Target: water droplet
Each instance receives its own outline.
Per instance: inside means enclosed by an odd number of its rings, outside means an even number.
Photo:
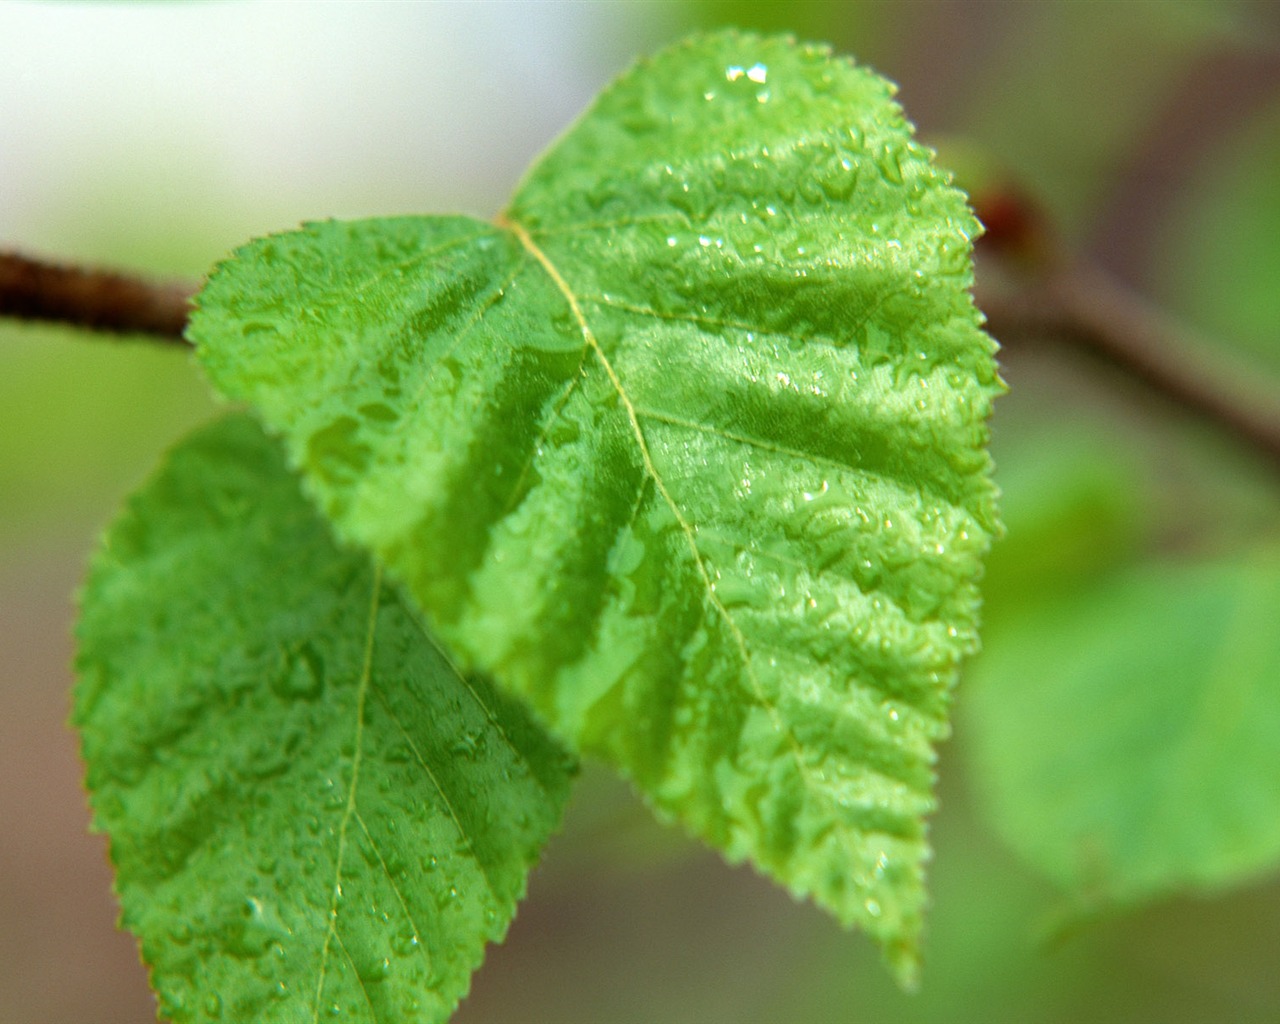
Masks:
[[[392,950],[401,956],[408,956],[417,952],[420,947],[420,940],[416,933],[400,933],[392,938]]]
[[[284,699],[315,699],[323,689],[325,679],[324,660],[316,648],[308,641],[281,652],[279,668],[270,681],[271,690]]]
[[[367,984],[381,982],[387,979],[391,972],[391,965],[388,957],[360,963],[357,972],[360,979]]]
[[[449,748],[451,754],[473,760],[486,748],[486,738],[484,732],[478,728],[471,730],[463,730],[454,740]]]
[[[876,162],[878,167],[886,180],[894,184],[903,184],[904,179],[901,161],[901,153],[894,147],[887,146],[877,155]]]
[[[263,956],[274,944],[282,942],[289,937],[289,930],[272,905],[255,896],[247,896],[240,905],[238,914],[232,910],[223,927],[223,937],[225,946],[234,956],[246,958]]]
[[[767,77],[767,66],[757,62],[746,73],[749,80],[758,84],[765,84]]]

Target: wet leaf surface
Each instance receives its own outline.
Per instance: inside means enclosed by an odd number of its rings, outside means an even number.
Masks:
[[[745,858],[878,939],[903,978],[913,976],[923,900],[924,817],[932,808],[933,743],[947,732],[948,695],[962,657],[976,646],[977,576],[997,521],[985,445],[991,400],[1001,387],[970,296],[970,241],[978,228],[961,195],[915,142],[884,80],[820,49],[727,32],[677,45],[625,74],[535,166],[495,224],[454,216],[320,223],[252,243],[219,268],[202,294],[190,333],[216,386],[257,406],[341,535],[369,549],[418,600],[455,657],[530,701],[558,737],[619,767],[657,807],[736,860]]]
[[[96,828],[108,831],[124,925],[139,937],[164,1017],[176,1021],[444,1021],[465,992],[487,942],[503,937],[531,865],[559,820],[572,770],[566,757],[517,705],[476,677],[462,678],[442,654],[414,611],[364,555],[338,548],[286,468],[281,451],[251,418],[239,414],[198,433],[178,447],[105,536],[83,593],[74,720],[80,729]]]

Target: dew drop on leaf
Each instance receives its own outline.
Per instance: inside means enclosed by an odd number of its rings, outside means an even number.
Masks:
[[[296,647],[281,652],[279,670],[271,677],[270,686],[281,697],[287,699],[315,699],[323,691],[325,680],[324,659],[310,642],[304,642]]]

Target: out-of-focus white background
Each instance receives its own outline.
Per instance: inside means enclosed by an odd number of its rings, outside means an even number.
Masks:
[[[304,218],[406,212],[461,211],[487,216],[496,211],[527,164],[636,51],[641,37],[661,38],[663,32],[633,4],[530,2],[433,3],[219,2],[112,4],[15,2],[0,8],[0,238],[56,253],[84,249],[86,228],[127,232],[143,249],[168,236],[174,249],[195,244],[172,237],[194,230],[230,246],[252,234],[291,227]],[[102,259],[119,260],[119,237],[98,244]]]

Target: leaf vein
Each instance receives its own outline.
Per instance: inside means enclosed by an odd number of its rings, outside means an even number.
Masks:
[[[403,272],[427,260],[456,248],[461,248],[486,236],[482,231],[459,238],[455,238],[425,251],[415,252],[402,260],[385,264],[379,263],[372,272],[358,282],[351,284],[352,290],[358,293],[367,290],[370,285],[381,284],[394,273]]]
[[[749,434],[740,433],[715,425],[703,424],[669,414],[663,411],[637,406],[636,411],[638,417],[652,420],[672,426],[706,434],[728,441],[743,444],[759,450],[820,463],[839,470],[872,476],[881,476],[862,467],[821,454],[805,451],[762,439]]]
[[[370,831],[361,814],[357,811],[355,817],[377,858],[391,888],[402,908],[413,930],[415,942],[417,947],[426,959],[430,968],[431,958],[422,940],[422,931],[417,925],[409,906],[401,890],[390,871],[374,837]]]
[[[370,1010],[372,1020],[376,1023],[378,1019],[378,1014],[364,980],[361,976],[353,958],[340,934],[335,937],[351,969],[363,997]]]
[[[529,769],[529,775],[546,796],[554,798],[556,794],[551,788],[543,783],[530,760],[523,751],[511,738],[496,712],[483,699],[467,677],[425,623],[420,609],[410,603],[402,606],[410,613],[410,619],[423,638],[449,668],[453,676],[459,680],[498,734],[501,740],[516,758]]]
[[[330,899],[327,928],[322,947],[312,1019],[313,1024],[318,1022],[331,945],[335,937],[342,946],[341,937],[337,934],[338,904],[341,894],[341,881],[349,824],[356,811],[356,798],[362,754],[365,704],[370,684],[381,584],[381,566],[376,566],[373,574],[372,593],[362,666],[357,690],[355,735],[350,784],[342,819],[339,827],[338,846],[335,858],[335,874]]]
[[[554,228],[540,228],[528,232],[531,238],[538,238],[605,231],[614,231],[645,223],[658,223],[678,221],[688,225],[692,223],[687,215],[676,213],[664,213],[603,221],[579,222]]]
[[[496,901],[502,902],[491,878],[489,868],[483,859],[479,857],[469,833],[462,824],[448,795],[411,736],[395,713],[379,694],[379,699],[385,712],[400,731],[416,760],[439,795],[450,818],[480,871],[490,893]]]
[[[433,363],[424,374],[413,394],[406,400],[406,408],[413,408],[419,405],[423,395],[433,379],[435,367],[452,356],[468,338],[473,330],[483,322],[485,315],[505,296],[506,291],[519,275],[522,268],[517,267],[501,284],[490,289],[477,304],[476,308],[470,318],[461,326],[451,344]]]
[[[823,789],[816,785],[810,769],[803,757],[794,733],[787,728],[775,704],[769,700],[756,674],[745,637],[726,607],[716,594],[714,584],[696,540],[694,530],[658,472],[638,417],[637,410],[611,362],[604,352],[587,321],[575,294],[557,268],[518,222],[503,218],[502,223],[514,233],[529,253],[545,270],[568,304],[585,340],[606,373],[626,413],[646,472],[676,520],[692,553],[695,565],[704,585],[706,600],[727,627],[757,701],[770,717],[776,731],[785,738],[800,774],[810,792],[821,793]]]
[[[583,302],[606,307],[646,318],[679,323],[691,323],[716,331],[726,328],[741,330],[767,336],[777,336],[793,340],[789,336],[770,329],[762,328],[745,322],[706,316],[705,314],[668,312],[641,305],[625,302],[608,295],[584,296]]]

